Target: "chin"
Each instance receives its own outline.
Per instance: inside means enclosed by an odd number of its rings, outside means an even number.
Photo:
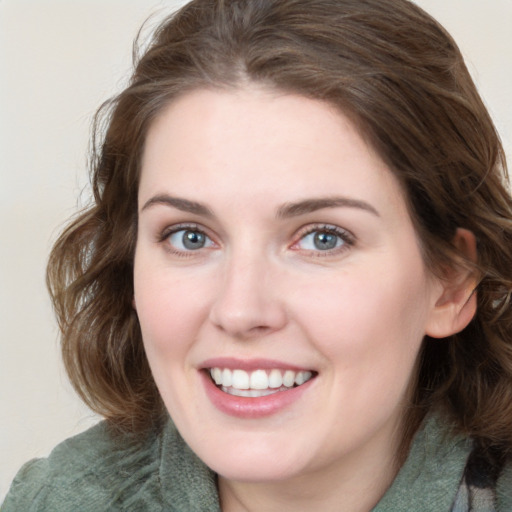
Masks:
[[[267,459],[256,461],[223,461],[215,467],[211,467],[217,474],[226,479],[232,481],[244,482],[261,483],[277,482],[292,479],[302,472],[296,467],[292,468],[272,460]]]
[[[214,471],[221,476],[229,480],[244,482],[266,482],[281,481],[294,478],[307,469],[307,461],[301,455],[289,450],[283,450],[283,444],[287,441],[282,441],[273,445],[262,440],[240,448],[242,443],[236,442],[228,447],[222,447],[214,451],[208,450],[208,453],[201,453],[201,450],[196,451],[200,458]],[[306,455],[311,458],[311,450],[305,450]]]

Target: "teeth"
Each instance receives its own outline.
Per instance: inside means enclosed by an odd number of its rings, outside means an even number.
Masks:
[[[227,369],[224,369],[221,374],[222,382],[218,384],[221,384],[227,387],[232,385],[232,374],[231,370]]]
[[[225,368],[210,368],[210,374],[216,385],[220,387],[224,391],[237,396],[255,397],[264,396],[291,388],[295,386],[299,386],[311,379],[313,375],[311,371],[301,371],[297,372],[290,370],[283,371],[278,369],[273,369],[269,371],[261,369],[249,372],[239,369],[232,370]]]
[[[257,390],[266,390],[269,386],[269,378],[267,374],[264,370],[258,370],[251,373],[250,378],[250,388]]]
[[[295,376],[296,378],[295,372],[288,370],[284,373],[283,380],[283,385],[287,387],[291,387],[294,385],[295,381]]]
[[[269,378],[269,387],[272,388],[280,388],[283,384],[283,380],[282,375],[280,371],[276,369],[272,369],[270,373]]]
[[[245,371],[236,369],[238,370],[233,370],[232,375],[232,381],[231,386],[235,388],[240,390],[244,390],[249,389],[250,385],[249,374]],[[225,369],[223,373],[230,370]],[[225,386],[229,386],[229,384],[223,384]]]
[[[231,387],[227,388],[221,387],[222,390],[227,393],[236,396],[249,397],[254,398],[258,397],[265,396],[279,392],[280,391],[275,389],[257,390],[251,389],[245,390],[241,390]]]
[[[300,371],[302,372],[298,372],[295,378],[295,383],[298,386],[302,385],[312,377],[312,373],[308,371]]]
[[[223,381],[222,374],[222,370],[219,368],[213,368],[211,372],[211,375],[213,379],[217,385],[221,385]]]

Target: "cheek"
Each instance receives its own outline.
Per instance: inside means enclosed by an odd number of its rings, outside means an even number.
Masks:
[[[205,284],[205,280],[197,277],[189,278],[181,273],[172,272],[167,269],[162,271],[149,267],[149,270],[143,269],[138,269],[136,264],[134,276],[137,310],[145,347],[149,358],[153,354],[160,356],[167,354],[173,355],[182,350],[195,338],[194,332],[207,316],[207,311],[205,298],[208,294]]]
[[[406,272],[387,266],[387,273],[380,273],[377,268],[370,270],[365,266],[364,271],[358,272],[354,269],[337,279],[323,283],[319,281],[308,287],[308,293],[301,304],[296,304],[297,318],[301,318],[302,325],[324,354],[338,365],[346,367],[350,372],[375,370],[386,372],[397,367],[412,367],[424,336],[428,307],[427,289],[421,268]]]
[[[167,409],[172,412],[175,421],[183,423],[187,415],[186,411],[190,411],[190,403],[197,403],[196,399],[183,390],[192,390],[191,383],[196,374],[190,363],[192,349],[207,315],[205,304],[208,291],[204,280],[185,276],[183,272],[176,272],[164,267],[159,269],[154,265],[141,265],[141,261],[135,265],[134,273],[135,295],[139,320],[145,351],[156,383]]]

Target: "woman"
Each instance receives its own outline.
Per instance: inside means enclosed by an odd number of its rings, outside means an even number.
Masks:
[[[510,345],[511,235],[512,203],[505,187],[506,165],[499,139],[453,41],[439,25],[415,5],[405,0],[227,0],[215,2],[196,0],[163,23],[136,68],[130,85],[109,106],[103,139],[97,141],[92,173],[94,204],[73,221],[55,245],[48,267],[48,282],[62,331],[64,359],[72,381],[86,403],[108,421],[57,447],[48,459],[26,464],[14,482],[2,510],[329,510],[368,511],[511,510],[512,370]]]

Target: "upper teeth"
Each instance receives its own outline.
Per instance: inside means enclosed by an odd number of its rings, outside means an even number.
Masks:
[[[312,371],[303,371],[281,370],[277,369],[267,370],[260,369],[250,372],[239,369],[235,369],[219,368],[210,368],[210,374],[216,384],[225,388],[230,387],[241,390],[246,390],[250,389],[259,390],[264,390],[270,388],[275,389],[283,387],[292,387],[295,385],[300,385],[312,378]]]

